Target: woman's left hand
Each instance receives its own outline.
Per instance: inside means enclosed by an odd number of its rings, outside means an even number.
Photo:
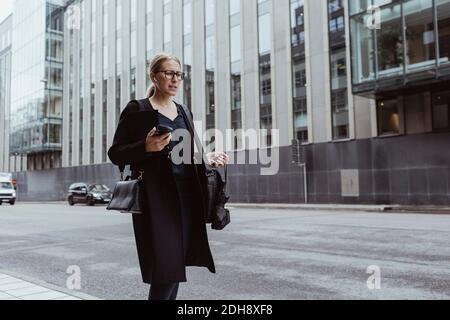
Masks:
[[[226,153],[222,152],[210,152],[212,153],[208,153],[206,156],[208,163],[209,166],[217,168],[221,168],[228,164],[229,162],[229,157]]]

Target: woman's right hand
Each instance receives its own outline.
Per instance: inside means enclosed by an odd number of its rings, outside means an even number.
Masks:
[[[171,138],[171,133],[169,133],[158,136],[155,135],[156,131],[156,128],[153,128],[149,133],[146,139],[146,152],[159,152],[163,150],[170,142]]]

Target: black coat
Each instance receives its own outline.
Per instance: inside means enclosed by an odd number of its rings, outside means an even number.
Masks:
[[[148,129],[138,128],[127,120],[127,116],[132,113],[143,111],[136,101],[131,101],[122,112],[112,145],[108,152],[109,159],[116,165],[131,165],[132,178],[137,178],[139,171],[144,171],[145,200],[144,215],[133,215],[133,224],[139,260],[143,281],[148,284],[155,283],[187,282],[185,266],[207,267],[210,272],[215,273],[215,267],[209,244],[205,221],[206,195],[203,165],[195,165],[193,149],[191,156],[195,179],[195,193],[193,216],[195,217],[193,222],[195,233],[194,248],[188,256],[184,258],[182,230],[178,193],[172,171],[171,160],[162,152],[158,153],[147,153],[145,149],[145,142]],[[154,115],[148,119],[151,128],[156,127],[158,123],[158,111],[151,109],[149,104],[147,110],[151,110]],[[192,139],[194,133],[190,130]],[[185,114],[183,117],[188,124]]]

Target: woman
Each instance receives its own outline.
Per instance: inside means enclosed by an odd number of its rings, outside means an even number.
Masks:
[[[194,164],[192,149],[191,152],[191,163],[176,165],[171,159],[170,152],[179,142],[171,141],[172,133],[155,136],[155,129],[158,124],[164,124],[175,129],[187,129],[191,134],[191,141],[187,148],[193,146],[192,132],[189,128],[186,115],[182,110],[182,106],[172,100],[179,88],[184,77],[179,59],[168,54],[160,54],[153,59],[150,68],[150,77],[153,84],[144,100],[140,102],[130,101],[121,115],[112,145],[107,154],[115,165],[131,165],[132,178],[137,178],[140,170],[144,172],[145,200],[144,215],[133,215],[133,224],[141,272],[144,283],[151,284],[149,295],[150,300],[175,300],[180,282],[186,282],[186,266],[206,267],[210,272],[215,273],[215,267],[209,245],[204,217],[206,186],[201,178],[204,166]],[[129,114],[143,111],[142,106],[155,117],[149,117],[151,132],[146,132],[126,120]],[[229,156],[222,152],[206,154],[208,165],[222,167],[229,163]]]

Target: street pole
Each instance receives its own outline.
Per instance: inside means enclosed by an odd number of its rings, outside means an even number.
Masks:
[[[307,181],[307,176],[306,163],[301,164],[301,166],[302,168],[303,166],[304,189],[305,204],[309,203],[308,202],[308,198]]]
[[[301,148],[302,148],[300,141],[298,139],[294,139],[292,142],[293,154],[293,160],[292,162],[297,164],[299,167],[303,169],[303,173],[304,195],[304,199],[306,205],[308,202],[307,178],[307,169],[304,151],[302,152]]]

